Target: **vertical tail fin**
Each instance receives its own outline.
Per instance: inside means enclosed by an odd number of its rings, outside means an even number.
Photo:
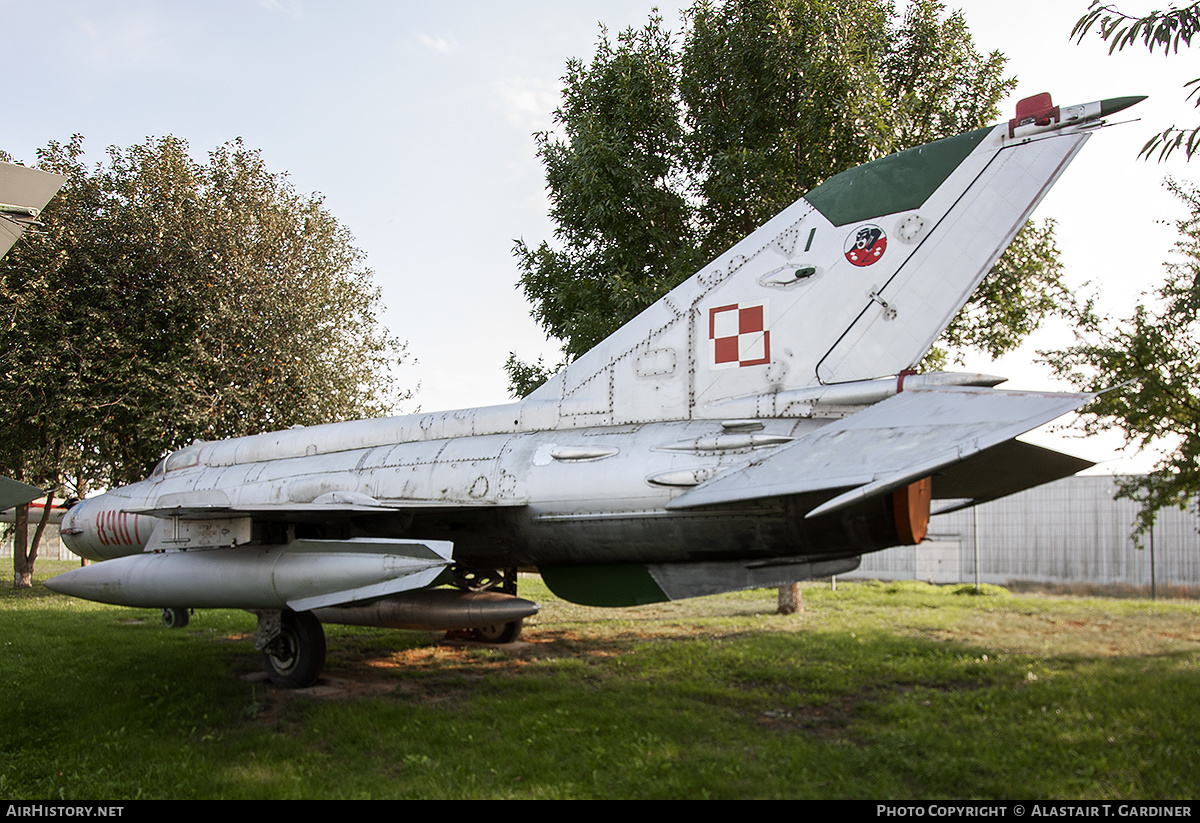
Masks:
[[[857,381],[895,374],[916,364],[969,297],[1036,206],[1089,137],[1094,121],[1112,109],[1096,103],[1053,111],[1059,116],[1004,124],[941,140],[882,158],[837,175],[807,194],[560,372],[529,397],[536,402],[557,404],[561,426],[599,425],[729,415],[730,399],[739,398],[739,414],[786,415],[787,392],[825,384]]]

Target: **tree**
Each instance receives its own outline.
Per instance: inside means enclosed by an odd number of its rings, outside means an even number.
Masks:
[[[1141,41],[1152,54],[1160,46],[1164,55],[1177,54],[1181,44],[1189,47],[1193,36],[1200,32],[1200,2],[1181,9],[1171,7],[1164,11],[1153,11],[1142,17],[1126,15],[1115,7],[1093,0],[1084,16],[1079,19],[1070,36],[1080,42],[1095,26],[1102,40],[1110,43],[1109,54]],[[1189,160],[1200,147],[1200,126],[1189,130],[1172,126],[1148,140],[1139,153],[1139,157],[1148,158],[1157,151],[1159,161],[1165,159],[1177,149],[1182,148]],[[1184,88],[1192,87],[1187,99],[1195,98],[1195,105],[1200,107],[1200,77],[1184,84]]]
[[[620,32],[614,44],[603,29],[592,63],[568,62],[562,106],[555,112],[556,132],[537,134],[538,152],[546,168],[556,243],[515,244],[522,286],[544,331],[561,342],[567,362],[580,355],[777,212],[832,175],[876,157],[985,125],[997,116],[997,104],[1016,82],[1003,76],[1004,57],[977,53],[960,12],[947,14],[938,0],[915,0],[899,18],[885,0],[732,0],[722,3],[699,0],[685,14],[682,38],[676,39],[655,16],[644,27]],[[943,339],[933,360],[946,359],[945,346],[982,347],[995,356],[1014,347],[1048,312],[1062,310],[1066,296],[1050,224],[1023,233]],[[507,365],[514,394],[525,395],[547,378],[549,369],[510,358]]]
[[[1187,207],[1189,215],[1175,222],[1180,235],[1175,247],[1179,260],[1166,264],[1166,279],[1124,322],[1113,323],[1089,310],[1078,331],[1076,344],[1062,351],[1043,353],[1057,373],[1085,390],[1104,392],[1088,409],[1084,427],[1089,433],[1108,429],[1115,425],[1124,430],[1127,444],[1165,450],[1149,475],[1120,478],[1118,495],[1141,503],[1133,537],[1139,540],[1151,531],[1159,511],[1170,506],[1186,507],[1200,492],[1200,299],[1200,190],[1189,184],[1168,180],[1166,185]],[[1070,36],[1080,42],[1095,26],[1101,38],[1110,43],[1110,55],[1140,41],[1152,53],[1160,47],[1164,55],[1177,54],[1200,30],[1200,3],[1134,17],[1093,0],[1087,12],[1076,24]],[[1189,160],[1200,150],[1200,126],[1189,130],[1172,126],[1148,140],[1138,157],[1164,159],[1180,148]],[[1185,84],[1193,90],[1188,94],[1200,107],[1200,77]]]
[[[1089,312],[1075,346],[1046,356],[1058,375],[1089,391],[1104,392],[1089,408],[1084,428],[1090,433],[1109,429],[1114,423],[1123,429],[1128,442],[1143,448],[1158,445],[1168,450],[1148,475],[1121,478],[1119,496],[1141,502],[1135,533],[1143,536],[1153,527],[1158,511],[1169,506],[1186,507],[1200,492],[1200,189],[1193,185],[1168,180],[1167,186],[1186,206],[1190,214],[1176,222],[1180,237],[1175,247],[1180,260],[1166,264],[1166,280],[1124,323],[1113,325]]]
[[[69,178],[41,216],[43,230],[26,236],[0,263],[0,292],[5,311],[0,341],[0,470],[52,492],[81,497],[98,486],[130,482],[145,476],[164,453],[192,442],[379,414],[407,395],[393,385],[390,366],[404,357],[404,347],[375,320],[379,294],[349,232],[323,208],[320,197],[297,194],[285,175],[268,171],[259,154],[236,141],[217,148],[202,165],[191,158],[185,141],[168,136],[124,149],[110,148],[105,162],[86,166],[80,136],[64,144],[53,142],[39,152],[39,166]]]

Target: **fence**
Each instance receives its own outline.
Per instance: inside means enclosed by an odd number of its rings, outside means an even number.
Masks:
[[[1110,476],[1078,476],[1065,479],[966,510],[932,517],[927,541],[917,546],[900,547],[863,556],[862,567],[845,578],[916,579],[947,583],[975,581],[977,573],[980,582],[1006,584],[1017,580],[1047,583],[1085,583],[1117,585],[1200,588],[1200,514],[1194,504],[1186,510],[1171,509],[1160,512],[1152,534],[1142,540],[1146,547],[1138,549],[1131,537],[1138,504],[1128,500],[1115,500],[1116,480]]]

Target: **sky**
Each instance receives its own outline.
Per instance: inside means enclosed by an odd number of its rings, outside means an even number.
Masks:
[[[503,365],[511,350],[524,360],[557,361],[557,346],[544,338],[516,284],[519,276],[511,249],[518,237],[533,245],[552,237],[542,170],[532,134],[549,128],[568,58],[590,59],[602,24],[611,32],[645,24],[654,8],[677,30],[681,3],[604,0],[423,3],[375,0],[161,0],[0,0],[8,74],[0,116],[0,149],[33,164],[38,146],[82,133],[89,159],[100,160],[108,145],[125,146],[168,134],[186,139],[196,157],[235,137],[261,152],[269,170],[287,171],[298,192],[322,194],[327,208],[355,235],[382,292],[382,322],[408,345],[414,359],[399,376],[418,393],[401,411],[449,409],[510,402]],[[1010,117],[1016,100],[1047,90],[1062,105],[1135,94],[1152,96],[1116,119],[1142,119],[1095,135],[1034,215],[1054,218],[1068,281],[1114,316],[1124,316],[1161,277],[1183,209],[1161,184],[1168,173],[1184,181],[1200,177],[1200,162],[1148,163],[1135,158],[1147,137],[1171,124],[1193,125],[1200,115],[1185,99],[1191,54],[1168,59],[1133,48],[1112,56],[1096,36],[1076,45],[1068,35],[1088,3],[966,0],[947,7],[961,9],[980,50],[1003,52],[1019,86],[1002,105],[1002,118]],[[1019,350],[997,363],[972,357],[967,368],[1012,377],[1006,388],[1070,389],[1052,382],[1036,351],[1069,344],[1070,330],[1050,323]],[[1117,435],[1062,446],[1117,472],[1149,468],[1145,457],[1114,457]],[[1036,443],[1061,443],[1061,435],[1038,433]]]

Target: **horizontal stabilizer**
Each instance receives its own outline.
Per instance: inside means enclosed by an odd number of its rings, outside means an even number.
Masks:
[[[723,473],[673,500],[667,508],[682,509],[787,495],[849,489],[807,513],[809,517],[831,512],[876,494],[882,494],[959,463],[1082,406],[1095,396],[1086,394],[1014,392],[964,387],[952,390],[913,390],[904,392],[822,428],[736,470]],[[1008,493],[1040,483],[1035,474],[1031,482],[1011,481],[1001,485]]]
[[[65,177],[13,164],[0,162],[0,257],[7,253],[27,227],[34,224],[42,209],[65,182]]]
[[[0,477],[0,512],[17,506],[29,503],[35,499],[45,496],[45,492],[38,488],[6,477]]]
[[[941,514],[994,500],[1039,485],[1068,477],[1093,466],[1094,462],[1013,439],[990,448],[942,470],[934,477],[932,498],[961,501],[934,511],[933,514]]]

